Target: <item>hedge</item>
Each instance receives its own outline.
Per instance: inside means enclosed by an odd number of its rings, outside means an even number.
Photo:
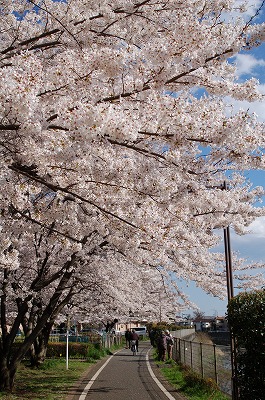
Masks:
[[[96,355],[102,353],[102,348],[101,343],[82,343],[68,342],[68,352],[69,358],[84,359],[88,359],[90,358],[97,359],[101,356]],[[46,358],[66,358],[66,342],[49,342],[47,348]],[[22,343],[16,342],[12,345],[12,351],[16,351]],[[29,358],[29,353],[27,353],[25,358]]]

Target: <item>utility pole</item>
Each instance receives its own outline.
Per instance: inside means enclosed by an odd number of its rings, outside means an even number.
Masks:
[[[229,226],[224,228],[224,246],[225,250],[226,270],[227,289],[228,303],[234,296],[233,277],[232,262],[231,249],[230,234],[230,230]],[[236,345],[236,341],[234,336],[230,328],[230,334],[231,356],[231,361],[232,383],[232,400],[238,400],[237,372]],[[227,190],[226,182],[225,181],[222,189]]]
[[[227,291],[228,303],[234,296],[233,278],[232,261],[231,251],[230,236],[230,229],[228,225],[227,227],[223,228],[224,234],[224,245],[225,255],[226,271]],[[238,400],[237,372],[236,346],[236,342],[233,334],[230,328],[230,335],[231,357],[231,365],[232,379],[231,377],[232,385],[232,400]],[[223,185],[217,186],[212,186],[206,187],[210,189],[215,189],[213,188],[224,190],[228,190],[227,185],[225,180]]]

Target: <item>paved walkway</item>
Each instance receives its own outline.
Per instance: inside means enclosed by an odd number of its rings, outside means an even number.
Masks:
[[[159,368],[152,358],[152,349],[149,342],[140,342],[138,354],[134,357],[129,349],[123,349],[99,361],[90,368],[86,375],[70,393],[67,400],[159,400],[184,400],[185,398],[178,393],[165,379],[160,372]]]

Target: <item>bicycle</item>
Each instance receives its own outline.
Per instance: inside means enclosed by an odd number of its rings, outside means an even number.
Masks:
[[[131,340],[131,351],[133,352],[133,356],[136,355],[137,350],[136,347],[136,340]]]

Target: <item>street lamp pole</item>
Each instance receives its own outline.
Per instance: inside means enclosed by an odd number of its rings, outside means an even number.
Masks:
[[[70,311],[73,306],[73,304],[69,303],[67,305],[67,313],[66,315],[67,319],[66,336],[66,367],[67,371],[69,367],[69,336],[70,326],[71,316]]]
[[[69,327],[70,321],[69,314],[67,314],[67,322],[66,339],[66,368],[68,371],[69,367]]]
[[[161,297],[161,292],[159,292],[159,321],[161,325],[162,319],[162,312]]]

